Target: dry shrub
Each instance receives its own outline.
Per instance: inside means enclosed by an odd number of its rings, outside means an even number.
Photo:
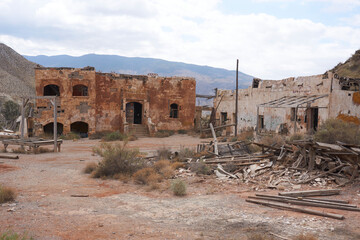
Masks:
[[[184,168],[185,166],[185,164],[181,162],[175,162],[171,164],[171,167],[175,170],[180,168]]]
[[[168,149],[165,147],[163,147],[157,150],[157,157],[158,161],[160,159],[170,159],[172,154],[172,152]]]
[[[185,182],[180,179],[177,179],[173,181],[171,185],[171,190],[172,190],[174,195],[177,196],[185,196],[186,194],[186,190],[187,188]]]
[[[156,162],[155,161],[153,168],[157,171],[161,171],[159,170],[163,168],[171,165],[171,162],[168,160],[162,159],[164,160],[160,160]]]
[[[130,149],[126,147],[126,143],[124,144],[110,144],[104,143],[99,147],[94,149],[93,151],[103,157],[102,161],[98,165],[94,172],[93,177],[97,178],[102,177],[112,177],[117,174],[132,174],[143,167],[144,163],[143,159],[139,157],[139,151],[136,149]]]
[[[161,181],[162,180],[160,175],[152,168],[151,167],[147,167],[142,169],[141,169],[134,173],[133,177],[136,182],[140,184],[144,184],[144,185]]]
[[[178,130],[177,133],[180,134],[186,134],[189,132],[186,130]]]
[[[195,151],[189,148],[184,148],[186,147],[181,146],[180,151],[178,153],[178,157],[180,160],[184,160],[188,158],[193,158],[195,154]]]
[[[278,135],[274,135],[272,136],[265,136],[261,138],[260,143],[262,143],[262,144],[276,147],[280,147],[284,145],[285,143],[285,141],[282,136]]]
[[[308,234],[301,234],[295,237],[294,240],[317,240],[319,239],[312,234],[306,233]]]
[[[134,135],[129,135],[127,138],[128,141],[134,141],[138,139],[139,138]]]
[[[207,165],[204,162],[200,161],[198,162],[194,162],[190,163],[190,169],[191,171],[196,173],[197,174],[210,175],[212,173],[212,169]]]
[[[315,133],[314,138],[317,141],[327,143],[336,143],[336,141],[339,141],[350,144],[360,144],[360,128],[357,124],[345,122],[339,119],[328,119],[321,125],[320,126],[317,132]]]
[[[305,139],[305,135],[300,133],[296,133],[292,135],[291,135],[289,140],[292,141],[300,140],[304,140]]]
[[[93,172],[95,172],[93,171],[97,168],[98,164],[94,162],[90,162],[92,163],[88,163],[83,170],[83,171],[85,174],[89,174]]]
[[[13,189],[12,189],[8,187],[4,187],[0,185],[0,204],[7,202],[14,201],[16,196],[16,195]]]
[[[168,179],[173,177],[175,173],[174,174],[174,170],[171,166],[167,166],[162,168],[159,170],[159,172],[165,179]]]
[[[254,140],[254,130],[252,129],[249,129],[242,131],[237,137],[235,140],[236,141],[244,141],[249,142]],[[234,140],[233,138],[232,140]]]

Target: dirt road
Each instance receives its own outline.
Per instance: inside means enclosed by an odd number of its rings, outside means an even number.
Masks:
[[[356,212],[349,212],[338,210],[328,210],[326,211],[345,215],[346,219],[342,221],[263,207],[246,203],[244,199],[249,195],[254,194],[253,185],[248,185],[235,181],[221,181],[212,176],[196,176],[192,174],[183,177],[188,186],[188,195],[184,197],[174,197],[169,189],[170,180],[162,183],[160,189],[150,191],[147,187],[115,180],[93,179],[81,172],[88,162],[97,162],[101,158],[92,154],[92,147],[100,143],[95,140],[65,141],[61,153],[21,154],[18,160],[1,159],[0,168],[0,183],[15,189],[18,195],[15,203],[3,204],[0,208],[0,231],[4,233],[8,228],[20,233],[25,231],[36,239],[246,239],[249,234],[257,233],[268,234],[273,233],[290,238],[301,233],[313,233],[320,239],[360,239],[360,214]],[[161,147],[166,147],[176,151],[181,147],[195,147],[201,140],[197,138],[184,135],[176,135],[168,138],[144,138],[129,143],[129,147],[136,147],[151,154]],[[360,205],[359,181],[343,190],[344,194],[337,197],[350,200],[354,204]],[[72,194],[88,194],[90,197],[71,197]]]

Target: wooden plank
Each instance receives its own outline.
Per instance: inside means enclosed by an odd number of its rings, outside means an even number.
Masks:
[[[344,210],[351,211],[355,211],[360,212],[360,209],[355,206],[355,207],[342,206],[333,204],[326,203],[322,203],[310,202],[301,200],[283,199],[276,198],[270,197],[254,196],[256,197],[249,196],[249,198],[250,198],[273,201],[286,203],[290,203],[295,205],[299,205],[317,207],[326,208]]]
[[[317,203],[327,203],[325,204],[340,206],[357,208],[357,206],[356,205],[352,205],[347,202],[344,203],[343,201],[342,203],[336,202],[326,201],[322,199],[311,199],[300,197],[295,197],[281,196],[275,195],[259,194],[255,194],[256,196],[265,197],[269,197],[279,199],[297,200],[302,201]]]
[[[7,159],[19,159],[19,156],[15,156],[5,155],[0,155],[0,158]]]
[[[312,182],[310,181],[317,179],[315,178],[319,178],[325,176],[330,173],[334,172],[339,169],[340,169],[346,165],[347,164],[342,164],[338,166],[329,170],[330,171],[324,172],[322,173],[309,179],[298,182],[298,183],[302,184],[300,183],[305,183]]]
[[[283,209],[299,212],[315,215],[332,218],[340,220],[344,220],[344,216],[342,215],[330,213],[326,213],[326,212],[309,209],[305,208],[297,207],[292,206],[287,204],[270,202],[268,201],[254,200],[250,199],[246,199],[246,203],[247,202],[264,205],[265,206]]]
[[[329,202],[342,203],[347,204],[350,202],[346,200],[328,199],[321,198],[321,199],[319,198],[305,197],[301,199],[317,200]]]
[[[283,196],[301,197],[320,196],[328,196],[341,194],[339,189],[331,189],[325,190],[327,189],[323,189],[321,190],[314,190],[302,191],[284,192],[279,192],[278,195]]]

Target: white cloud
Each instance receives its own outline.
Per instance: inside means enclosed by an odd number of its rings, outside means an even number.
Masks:
[[[51,55],[60,54],[80,55],[92,53],[161,58],[169,60],[234,69],[237,57],[240,59],[240,71],[259,77],[276,79],[284,77],[322,73],[336,65],[339,61],[343,61],[360,46],[360,29],[349,27],[332,27],[306,20],[282,19],[265,14],[235,15],[225,15],[217,9],[220,0],[173,0],[109,0],[105,1],[89,0],[73,1],[69,0],[57,1],[34,0],[30,1],[20,0],[15,2],[7,0],[4,5],[10,12],[0,17],[4,24],[11,24],[18,28],[15,34],[0,33],[0,41],[12,47],[22,54],[32,55],[43,54]],[[10,13],[25,13],[12,18]]]

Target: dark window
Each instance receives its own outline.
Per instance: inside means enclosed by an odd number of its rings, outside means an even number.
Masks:
[[[227,120],[227,112],[221,112],[221,125],[225,125]]]
[[[252,87],[254,88],[258,88],[259,87],[260,79],[258,79],[254,78],[253,81]]]
[[[178,105],[174,103],[170,105],[170,118],[178,118]]]
[[[259,129],[264,129],[265,125],[264,127],[264,116],[263,115],[259,115]]]
[[[44,88],[44,96],[60,96],[60,93],[59,86],[51,84],[50,85],[46,85]]]
[[[73,96],[88,96],[88,87],[87,87],[83,85],[76,85],[74,86],[73,87]]]

